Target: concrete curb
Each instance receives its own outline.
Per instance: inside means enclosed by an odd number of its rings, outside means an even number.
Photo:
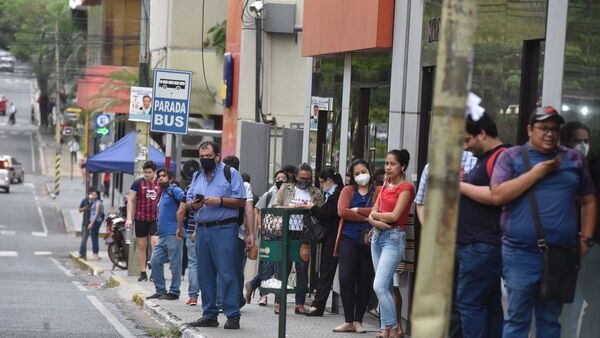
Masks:
[[[57,205],[55,208],[57,215],[59,224],[65,231],[66,234],[70,233],[70,231],[67,227],[64,215],[61,208]]]
[[[69,252],[69,256],[84,269],[87,269],[92,272],[92,275],[97,276],[98,276],[104,272],[104,270],[87,261],[80,258],[79,259],[79,254],[76,252]]]
[[[163,323],[177,326],[180,330],[182,334],[181,338],[206,338],[208,337],[201,333],[196,329],[183,322],[178,316],[153,302],[145,299],[139,294],[135,294],[131,299],[138,304],[143,303],[143,307],[146,312],[156,319]]]

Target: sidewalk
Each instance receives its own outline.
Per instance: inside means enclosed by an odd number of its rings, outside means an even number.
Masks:
[[[75,251],[69,255],[80,264],[88,268],[96,275],[100,275],[106,278],[109,285],[115,286],[120,298],[138,303],[147,312],[152,316],[165,324],[173,324],[180,328],[184,337],[195,337],[218,338],[241,337],[258,338],[277,337],[279,317],[274,314],[273,309],[274,296],[270,294],[268,306],[264,307],[258,306],[258,291],[250,304],[244,306],[241,310],[240,330],[224,330],[223,325],[226,319],[224,315],[219,316],[220,327],[216,328],[192,328],[185,324],[196,320],[201,317],[201,306],[186,306],[188,284],[187,275],[182,278],[181,292],[180,299],[172,301],[162,300],[146,300],[145,297],[153,294],[155,290],[152,282],[137,282],[138,276],[127,276],[127,271],[116,269],[112,271],[112,264],[108,258],[102,242],[100,254],[101,260],[92,262],[79,260]],[[287,337],[357,337],[357,333],[333,333],[332,329],[345,321],[343,315],[326,313],[323,317],[309,317],[294,314],[294,296],[289,295],[287,305]],[[374,336],[377,331],[378,321],[369,314],[365,314],[365,328],[370,331],[364,336]],[[167,280],[167,289],[170,284],[171,276],[167,264],[165,268],[165,276]],[[312,302],[307,298],[307,305]],[[87,256],[92,256],[90,251]]]

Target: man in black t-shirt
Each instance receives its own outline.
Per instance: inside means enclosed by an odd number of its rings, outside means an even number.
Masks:
[[[461,314],[463,337],[483,337],[498,338],[502,336],[503,314],[501,303],[500,279],[502,270],[500,218],[501,208],[493,205],[489,185],[495,160],[506,147],[499,138],[496,125],[489,115],[485,114],[476,122],[470,116],[467,118],[465,144],[466,150],[471,151],[478,159],[477,165],[464,178],[460,185],[461,196],[458,220],[457,241],[457,252],[459,267],[457,290],[457,305]]]

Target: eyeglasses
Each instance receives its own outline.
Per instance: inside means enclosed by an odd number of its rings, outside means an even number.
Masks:
[[[200,159],[213,159],[217,156],[209,155],[200,155]]]
[[[539,131],[543,135],[545,135],[551,132],[557,134],[560,132],[560,128],[559,127],[549,128],[545,126],[540,127],[534,126],[533,128]]]

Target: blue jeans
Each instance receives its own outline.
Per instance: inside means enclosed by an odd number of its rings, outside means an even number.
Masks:
[[[301,261],[295,261],[296,276],[295,297],[295,305],[304,305],[306,298],[306,294],[308,290],[308,263],[304,261],[300,260]],[[280,262],[274,263],[275,278],[282,281],[281,264]],[[281,304],[281,295],[278,290],[275,294],[275,304]],[[287,267],[288,275],[288,282],[291,271],[292,267],[292,262],[289,262]]]
[[[99,250],[99,230],[101,226],[102,222],[96,222],[90,231],[86,228],[89,223],[84,225],[82,223],[82,230],[80,248],[79,252],[81,257],[87,257],[87,240],[91,233],[92,244],[92,248],[93,254],[98,254]]]
[[[199,290],[198,278],[197,267],[197,261],[196,250],[194,240],[192,234],[186,232],[186,245],[188,257],[188,279],[189,283],[188,290],[188,294],[190,298],[198,298]]]
[[[175,235],[164,235],[159,238],[157,245],[154,247],[151,258],[152,273],[151,274],[157,293],[162,294],[167,292],[164,274],[164,265],[166,262],[170,262],[170,269],[172,276],[171,285],[168,292],[179,296],[180,292],[181,279],[182,273],[182,258],[183,252],[181,240],[177,239]]]
[[[197,226],[196,231],[196,252],[198,260],[198,279],[201,293],[203,312],[203,317],[213,319],[218,317],[219,309],[217,305],[217,276],[220,280],[220,285],[222,288],[224,314],[229,318],[239,317],[239,295],[236,265],[237,240],[238,226],[235,222],[229,224],[209,227]]]
[[[393,284],[393,276],[395,271],[404,255],[405,247],[405,232],[397,228],[393,228],[389,230],[383,231],[376,229],[372,237],[371,250],[375,275],[373,284],[373,288],[379,300],[380,308],[380,321],[381,329],[398,327],[395,304],[392,292]]]
[[[260,260],[259,263],[259,267],[257,275],[253,278],[250,282],[252,289],[256,289],[260,287],[262,282],[271,278],[275,272],[275,267],[273,262]],[[263,296],[262,290],[260,295]]]
[[[478,242],[458,246],[459,270],[457,296],[457,305],[460,311],[462,324],[463,337],[468,338],[474,337],[481,338],[498,338],[502,337],[503,313],[501,302],[501,288],[500,288],[502,268],[501,246]]]
[[[541,253],[528,251],[503,245],[502,249],[503,271],[508,293],[508,318],[505,320],[503,338],[528,338],[532,317],[532,312],[535,308],[536,320],[536,336],[546,338],[560,338],[561,327],[558,320],[562,309],[562,303],[538,297],[539,291],[539,285],[543,270],[543,258]]]
[[[245,241],[238,238],[236,242],[236,269],[238,284],[238,288],[240,292],[240,306],[245,305],[245,300],[243,296],[244,284],[244,271],[246,260]],[[222,310],[222,302],[223,298],[221,286],[221,282],[217,278],[217,306]]]

